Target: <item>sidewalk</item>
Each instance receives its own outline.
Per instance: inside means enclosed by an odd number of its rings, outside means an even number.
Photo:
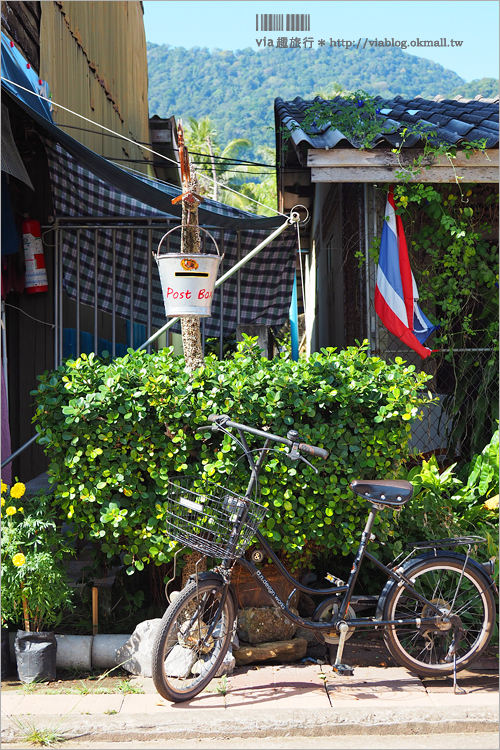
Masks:
[[[467,692],[454,694],[452,679],[421,679],[400,667],[357,667],[353,677],[336,677],[329,665],[300,664],[241,668],[226,681],[214,680],[210,687],[190,702],[173,705],[156,694],[151,678],[134,678],[134,683],[142,687],[144,694],[32,695],[5,692],[2,697],[2,743],[13,742],[19,735],[18,721],[27,721],[40,727],[54,726],[74,737],[85,735],[89,740],[107,742],[124,740],[252,737],[309,736],[430,733],[495,732],[498,726],[498,674],[492,671],[463,672],[458,674],[458,684]]]

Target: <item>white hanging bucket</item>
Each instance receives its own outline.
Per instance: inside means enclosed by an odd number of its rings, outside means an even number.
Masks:
[[[218,255],[210,255],[182,253],[168,253],[160,256],[160,248],[163,241],[170,233],[188,225],[179,225],[168,231],[161,239],[155,257],[158,267],[164,301],[166,317],[173,317],[187,316],[192,317],[209,317],[211,313],[211,307],[219,266],[223,258],[220,254],[217,244],[213,236],[206,230],[201,227],[196,227],[207,234],[213,242],[217,251]]]

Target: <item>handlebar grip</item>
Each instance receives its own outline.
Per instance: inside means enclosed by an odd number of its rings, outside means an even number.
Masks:
[[[214,414],[212,414],[208,416],[208,421],[212,423],[216,420],[218,415]]]
[[[329,452],[319,447],[314,446],[304,443],[300,443],[298,446],[298,450],[312,456],[318,457],[323,459],[327,459],[329,455]]]

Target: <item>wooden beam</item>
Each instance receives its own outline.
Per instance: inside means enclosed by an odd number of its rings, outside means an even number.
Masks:
[[[331,183],[356,182],[360,183],[397,182],[396,173],[401,172],[401,167],[385,167],[366,166],[362,167],[316,167],[311,169],[311,182]],[[498,167],[477,167],[465,168],[459,167],[455,173],[451,167],[433,167],[428,170],[424,169],[418,174],[411,178],[409,182],[450,183],[455,183],[457,176],[461,183],[493,183],[498,184],[499,180]]]
[[[400,155],[394,154],[389,150],[331,149],[327,150],[321,149],[308,149],[307,167],[398,167],[411,165],[423,155],[423,151],[418,149],[404,149]],[[452,161],[455,167],[481,168],[488,167],[499,167],[499,149],[489,149],[486,153],[478,152],[470,154],[470,159],[466,158],[465,152],[459,151]],[[423,164],[438,168],[450,168],[450,162],[444,155],[437,158],[426,157]]]

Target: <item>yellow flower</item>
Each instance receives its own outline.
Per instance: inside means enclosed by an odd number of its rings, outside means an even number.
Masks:
[[[18,499],[22,497],[25,493],[26,488],[24,484],[18,482],[11,488],[10,493],[11,497]]]
[[[499,495],[492,497],[485,502],[483,506],[489,510],[494,510],[498,508],[499,506]]]
[[[17,510],[19,511],[17,512],[24,513],[24,509],[23,507],[19,507]]]
[[[5,504],[5,499],[3,496],[1,499],[1,506],[3,507]]]
[[[7,515],[10,516],[14,515],[17,511],[17,509],[13,506],[8,506],[6,510]]]
[[[23,553],[17,553],[12,559],[13,564],[17,567],[20,567],[24,565],[26,561],[26,559]]]
[[[2,479],[1,484],[1,493],[5,493],[8,489],[8,486]]]

